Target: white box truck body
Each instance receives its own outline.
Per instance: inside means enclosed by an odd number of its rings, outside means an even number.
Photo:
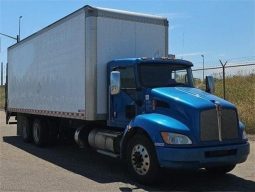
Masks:
[[[166,19],[162,17],[153,16],[86,6],[52,24],[9,48],[8,53],[8,101],[7,106],[9,112],[29,113],[33,114],[69,118],[88,120],[105,120],[107,111],[107,77],[106,68],[108,62],[114,59],[136,57],[158,57],[167,56],[168,52],[168,23]]]

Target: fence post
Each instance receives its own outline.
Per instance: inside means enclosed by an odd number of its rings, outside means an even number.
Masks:
[[[223,70],[223,96],[225,100],[226,98],[226,93],[225,90],[226,92],[225,81],[225,67],[227,63],[227,60],[223,65],[223,62],[219,59],[220,62]]]
[[[1,86],[3,86],[3,62],[1,62]]]

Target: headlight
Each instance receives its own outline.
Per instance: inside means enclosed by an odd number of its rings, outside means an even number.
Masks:
[[[189,137],[186,136],[181,134],[166,132],[161,132],[161,135],[165,143],[170,144],[192,144],[192,142],[189,138]]]
[[[243,140],[247,140],[248,138],[246,133],[244,129],[242,133],[242,138]]]

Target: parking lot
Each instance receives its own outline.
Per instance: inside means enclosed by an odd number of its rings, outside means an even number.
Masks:
[[[4,112],[0,112],[1,123],[0,126],[0,187],[1,191],[145,191],[143,190],[155,191],[163,190],[186,191],[255,191],[255,141],[250,141],[251,145],[251,154],[246,162],[237,166],[233,171],[226,175],[221,177],[216,177],[208,175],[204,170],[186,172],[182,171],[175,172],[165,171],[163,179],[160,185],[151,187],[141,185],[131,180],[127,172],[125,164],[118,160],[106,157],[91,151],[87,151],[83,149],[79,149],[75,144],[66,144],[62,143],[50,148],[39,148],[30,143],[23,143],[20,137],[16,136],[16,125],[5,125],[5,116]]]

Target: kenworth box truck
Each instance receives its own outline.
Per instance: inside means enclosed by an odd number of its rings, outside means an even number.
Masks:
[[[17,134],[22,136],[25,142],[33,141],[38,147],[52,144],[65,134],[70,134],[81,147],[89,147],[105,155],[125,160],[132,175],[140,182],[147,183],[156,181],[162,168],[204,168],[208,171],[221,174],[231,171],[237,164],[245,161],[249,153],[249,144],[245,134],[244,125],[239,120],[236,107],[229,102],[204,91],[194,88],[191,68],[193,63],[187,61],[167,58],[168,52],[168,22],[166,18],[87,6],[69,15],[8,48],[7,104],[6,119],[8,124],[10,116],[17,116]],[[207,78],[207,92],[213,88],[211,79]]]

